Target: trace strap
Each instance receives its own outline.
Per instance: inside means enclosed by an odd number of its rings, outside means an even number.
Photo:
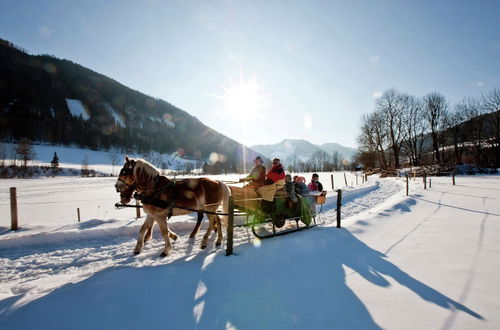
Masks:
[[[134,198],[140,200],[142,204],[147,204],[155,206],[161,208],[166,209],[171,208],[169,209],[176,208],[185,210],[199,213],[203,213],[213,215],[217,215],[228,216],[231,214],[229,213],[214,212],[202,210],[198,210],[186,207],[179,206],[172,202],[165,201],[151,196],[144,196],[135,192]],[[129,205],[117,203],[114,205],[117,209],[126,207],[139,208],[143,207],[139,205]]]

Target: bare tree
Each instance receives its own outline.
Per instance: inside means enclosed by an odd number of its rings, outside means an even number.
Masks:
[[[358,140],[359,147],[362,153],[374,153],[377,155],[378,165],[382,168],[387,168],[386,150],[387,144],[387,130],[385,129],[385,125],[383,117],[379,112],[374,112],[374,113],[363,115],[362,119],[361,130]]]
[[[444,141],[445,132],[448,125],[449,114],[448,111],[448,103],[445,97],[441,94],[437,92],[432,92],[423,97],[425,118],[429,126],[432,140],[433,154],[437,163],[441,163],[442,159],[440,149]]]
[[[82,177],[86,177],[90,175],[89,164],[88,156],[86,155],[85,155],[82,161],[82,165],[81,172]]]
[[[333,170],[338,171],[340,167],[341,158],[342,158],[340,153],[338,151],[334,151],[331,156],[332,163],[333,167]]]
[[[424,123],[423,111],[423,105],[421,101],[414,96],[404,95],[402,99],[404,112],[403,113],[405,136],[403,143],[403,146],[405,153],[408,157],[412,166],[420,166],[422,159],[423,149],[426,132],[426,127]]]
[[[469,110],[470,105],[470,101],[464,100],[455,106],[455,111],[450,114],[450,132],[454,148],[455,160],[457,164],[462,162],[463,155],[466,150],[466,144],[469,139],[469,130],[465,128],[467,125],[467,121],[471,119],[470,117],[471,113]]]
[[[500,88],[494,88],[483,96],[483,105],[484,111],[490,115],[491,122],[488,128],[490,138],[488,141],[494,150],[495,152],[495,157],[496,167],[500,167]]]
[[[400,152],[405,136],[405,131],[403,127],[403,97],[395,88],[384,91],[381,97],[376,100],[375,104],[377,112],[379,112],[386,124],[387,135],[389,146],[392,150],[394,161],[394,168],[400,168]]]
[[[313,166],[312,170],[315,171],[324,171],[324,168],[326,164],[329,160],[329,154],[322,150],[317,150],[319,151],[314,152],[309,161],[309,163]]]
[[[119,162],[121,158],[117,153],[112,153],[108,154],[110,161],[110,162],[112,166],[112,174],[114,177],[114,168]]]
[[[22,166],[25,172],[27,170],[27,166],[29,161],[33,160],[36,156],[36,154],[33,148],[33,146],[30,140],[26,138],[23,138],[18,144],[16,150],[16,152],[19,156],[22,162]]]
[[[485,134],[485,121],[484,110],[480,103],[477,99],[469,98],[464,100],[461,104],[461,106],[465,114],[464,116],[470,119],[465,123],[464,128],[467,132],[468,138],[473,145],[474,149],[475,159],[476,165],[480,166],[482,157],[482,151],[484,142]]]

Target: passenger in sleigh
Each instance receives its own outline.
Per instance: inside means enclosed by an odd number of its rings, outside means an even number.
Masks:
[[[297,196],[294,181],[293,183],[292,178],[290,174],[286,174],[285,179],[285,190],[287,198],[288,199],[293,203],[297,203]],[[287,206],[290,207],[292,206]]]
[[[266,181],[265,179],[264,185],[258,188],[257,192],[263,200],[271,202],[273,201],[276,190],[281,189],[285,186],[285,172],[278,158],[273,158],[272,168],[268,171]]]
[[[313,173],[315,174],[312,174],[311,182],[307,185],[307,188],[309,192],[309,194],[314,195],[319,195],[321,194],[323,190],[323,186],[319,181],[319,176],[317,173]]]
[[[305,178],[301,176],[295,175],[293,178],[295,189],[297,194],[303,196],[303,195],[307,195],[308,193],[307,185],[305,184],[306,180]]]
[[[266,177],[266,169],[264,165],[260,156],[257,156],[254,161],[254,166],[248,176],[239,180],[239,182],[248,182],[248,184],[244,187],[249,188],[250,188],[255,190],[260,187],[264,185]]]

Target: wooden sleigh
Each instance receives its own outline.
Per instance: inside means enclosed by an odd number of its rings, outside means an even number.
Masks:
[[[253,189],[242,187],[230,186],[234,203],[234,208],[244,215],[244,220],[234,226],[242,226],[251,227],[253,235],[261,239],[268,238],[287,234],[298,231],[315,227],[317,224],[316,218],[321,214],[322,206],[326,201],[326,190],[319,195],[309,195],[303,196],[297,195],[297,202],[293,202],[291,197],[282,189],[277,189],[274,195],[272,201],[267,201],[260,197]],[[320,205],[320,210],[316,211],[316,205]]]

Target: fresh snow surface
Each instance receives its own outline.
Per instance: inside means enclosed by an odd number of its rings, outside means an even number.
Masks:
[[[84,120],[88,120],[90,118],[89,114],[87,110],[80,100],[74,99],[65,99],[71,114],[75,117],[79,117],[81,115]]]
[[[69,329],[382,329],[495,329],[500,323],[500,287],[497,274],[500,269],[500,202],[500,176],[458,177],[454,187],[448,177],[432,178],[432,188],[424,190],[421,180],[410,180],[410,197],[404,195],[404,180],[371,178],[366,184],[344,189],[342,229],[335,228],[336,196],[331,192],[320,217],[321,227],[259,242],[245,227],[235,229],[235,256],[225,257],[223,248],[213,247],[214,236],[207,250],[198,249],[204,227],[194,241],[186,238],[193,226],[193,216],[178,217],[169,222],[171,229],[181,235],[168,258],[159,258],[164,243],[157,229],[153,239],[137,257],[131,254],[142,220],[135,220],[133,210],[122,210],[78,223],[73,215],[70,223],[36,225],[36,218],[48,213],[55,217],[62,206],[58,204],[40,205],[37,211],[22,212],[28,205],[19,205],[22,230],[14,233],[3,227],[0,236],[0,322],[2,329],[29,329],[38,328]],[[102,206],[116,200],[104,187],[115,183],[110,177],[57,182],[56,178],[32,180],[2,180],[0,198],[2,219],[8,218],[6,188],[13,182],[27,191],[24,200],[58,199],[78,197],[84,200],[90,196],[103,199]]]

